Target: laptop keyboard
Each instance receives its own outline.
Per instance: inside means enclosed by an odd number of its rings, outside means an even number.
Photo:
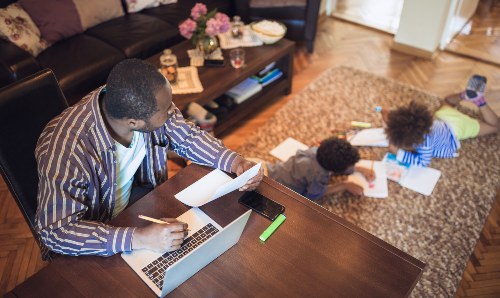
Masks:
[[[209,223],[194,233],[189,237],[185,239],[180,249],[171,252],[167,252],[142,269],[142,270],[148,277],[160,289],[162,289],[164,276],[167,268],[175,263],[185,255],[187,254],[220,231],[213,225]]]

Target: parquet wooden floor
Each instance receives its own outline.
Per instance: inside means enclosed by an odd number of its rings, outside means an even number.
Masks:
[[[492,4],[491,8],[484,12],[476,14],[466,25],[456,37],[446,46],[446,50],[455,53],[469,57],[471,57],[495,64],[500,65],[500,1],[491,0]]]
[[[239,124],[232,132],[222,139],[229,148],[236,149],[255,129],[261,125],[289,100],[323,72],[331,67],[345,65],[363,70],[413,85],[440,96],[463,89],[469,76],[475,73],[480,73],[488,76],[488,97],[499,99],[491,103],[500,115],[500,67],[444,52],[440,54],[432,61],[422,59],[389,50],[393,36],[347,22],[331,18],[324,17],[320,21],[314,54],[308,55],[303,45],[298,45],[294,59],[294,76],[292,94],[277,100],[251,117],[243,120]],[[45,265],[40,259],[39,252],[29,231],[2,179],[0,186],[0,295],[11,289]],[[484,231],[482,237],[495,244],[490,248],[488,241],[481,241],[478,245],[482,257],[489,257],[492,262],[485,261],[474,255],[469,264],[470,268],[482,274],[473,275],[467,271],[459,293],[471,293],[470,289],[484,288],[500,296],[500,258],[500,233],[498,227],[500,216],[500,208],[497,202],[495,212],[488,220],[488,224],[495,223],[497,229]],[[472,284],[467,274],[474,278],[480,278],[483,284]],[[479,263],[485,264],[491,270],[484,274],[486,269],[475,266]]]

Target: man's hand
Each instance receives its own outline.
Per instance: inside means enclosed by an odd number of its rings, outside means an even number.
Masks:
[[[240,175],[250,168],[255,165],[255,163],[244,159],[244,158],[238,155],[234,160],[231,166],[231,172],[236,174],[238,176]],[[246,184],[239,189],[241,191],[249,191],[253,190],[259,185],[263,178],[263,170],[262,165],[257,175],[249,180]]]
[[[187,224],[171,218],[163,218],[161,219],[169,224],[158,224],[154,223],[142,228],[138,228],[133,232],[132,249],[149,249],[158,252],[165,252],[179,249],[188,233],[187,228]]]

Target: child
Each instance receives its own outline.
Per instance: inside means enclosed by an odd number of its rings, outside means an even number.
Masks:
[[[298,150],[295,156],[290,157],[286,162],[279,162],[275,164],[267,164],[267,175],[271,178],[290,188],[300,194],[312,200],[317,199],[325,195],[346,190],[356,195],[361,195],[364,189],[359,185],[352,182],[345,181],[340,183],[332,183],[330,180],[332,174],[351,174],[355,170],[360,172],[371,182],[375,177],[374,172],[370,169],[354,166],[360,159],[358,151],[347,141],[336,138],[330,138],[323,141],[319,147],[313,147],[306,150]]]
[[[434,117],[425,106],[412,101],[409,106],[390,111],[384,108],[381,113],[387,126],[385,131],[390,143],[389,151],[395,154],[398,161],[407,164],[423,166],[428,166],[433,158],[451,158],[457,156],[457,151],[460,147],[460,140],[481,136],[498,132],[500,123],[497,116],[487,104],[483,94],[486,84],[486,77],[475,75],[470,78],[466,90],[459,94],[450,95],[445,98],[445,103],[435,112]],[[482,121],[472,118],[460,112],[454,108],[462,99],[473,103],[478,106],[484,120]]]

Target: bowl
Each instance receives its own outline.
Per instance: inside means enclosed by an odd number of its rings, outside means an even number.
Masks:
[[[282,23],[278,21],[272,20],[263,20],[254,22],[249,25],[250,28],[264,44],[271,44],[275,43],[285,36],[287,30],[286,26]]]

